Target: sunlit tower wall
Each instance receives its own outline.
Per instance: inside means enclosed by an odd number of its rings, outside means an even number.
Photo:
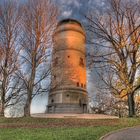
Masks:
[[[85,43],[86,39],[84,30],[82,26],[78,21],[71,19],[67,19],[59,22],[55,31],[53,38],[54,45],[52,57],[52,79],[51,90],[49,94],[48,107],[48,113],[86,113],[87,111],[87,101],[86,80],[86,61],[85,56],[86,52],[85,47]]]

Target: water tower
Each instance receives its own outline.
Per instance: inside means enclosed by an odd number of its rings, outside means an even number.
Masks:
[[[71,19],[66,19],[59,22],[55,31],[53,38],[54,45],[52,57],[52,77],[51,90],[49,94],[48,107],[48,113],[86,113],[87,111],[87,101],[86,80],[86,70],[85,47],[85,43],[86,39],[84,30],[82,26],[78,21]]]

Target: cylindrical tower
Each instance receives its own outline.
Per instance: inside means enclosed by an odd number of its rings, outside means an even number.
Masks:
[[[85,33],[82,26],[78,21],[71,19],[67,19],[59,22],[54,34],[53,40],[54,44],[53,52],[52,57],[52,79],[51,90],[49,94],[48,107],[48,113],[86,113],[87,111],[87,101],[86,80],[86,70],[85,49]]]

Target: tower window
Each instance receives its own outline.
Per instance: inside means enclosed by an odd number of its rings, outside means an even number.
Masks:
[[[83,67],[84,67],[84,62],[83,58],[80,58],[80,60],[79,65]]]
[[[69,94],[67,94],[67,97],[69,97]]]
[[[54,60],[54,65],[55,67],[58,63],[58,58],[57,56]]]
[[[84,83],[84,88],[86,88],[86,85]]]
[[[54,75],[54,79],[56,79],[56,75]]]
[[[51,102],[52,103],[55,101],[52,99]]]
[[[79,82],[77,82],[77,87],[79,87]]]
[[[70,58],[69,54],[67,57]]]
[[[83,88],[83,83],[81,83],[81,87]]]

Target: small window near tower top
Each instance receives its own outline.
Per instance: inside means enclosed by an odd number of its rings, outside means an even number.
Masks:
[[[81,83],[81,87],[83,88],[83,83]]]
[[[86,85],[84,83],[84,88],[86,88]]]
[[[77,87],[79,87],[79,82],[77,82]]]
[[[69,94],[67,94],[67,97],[69,97]]]
[[[52,98],[51,102],[53,103],[54,101]]]
[[[67,57],[70,58],[69,54]]]
[[[54,75],[54,79],[56,79],[56,75]]]
[[[80,58],[80,60],[79,65],[83,67],[84,67],[84,62],[83,58]]]

